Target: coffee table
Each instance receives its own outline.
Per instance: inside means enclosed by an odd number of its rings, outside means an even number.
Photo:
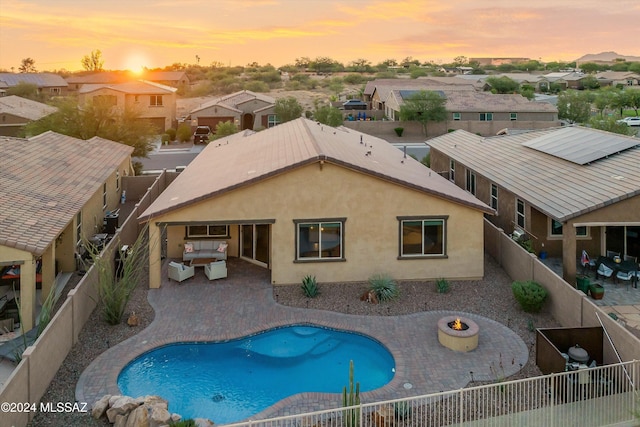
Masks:
[[[209,264],[213,262],[218,260],[215,258],[195,258],[191,260],[190,261],[190,266],[199,267],[204,267],[204,266]]]

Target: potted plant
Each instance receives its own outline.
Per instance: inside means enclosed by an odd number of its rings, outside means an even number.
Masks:
[[[592,283],[589,288],[592,298],[596,300],[599,300],[603,298],[605,290],[603,286],[597,283]]]
[[[582,291],[583,292],[588,295],[589,293],[590,285],[590,281],[587,275],[578,274],[576,278],[577,284],[577,289]]]

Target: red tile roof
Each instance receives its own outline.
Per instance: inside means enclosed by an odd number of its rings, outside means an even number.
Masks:
[[[68,225],[74,217],[125,159],[131,156],[132,147],[97,137],[86,141],[48,131],[30,139],[0,137],[0,195],[2,202],[0,213],[0,245],[21,249],[40,256],[51,243]]]

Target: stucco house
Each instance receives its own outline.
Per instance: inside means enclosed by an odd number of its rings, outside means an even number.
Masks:
[[[5,91],[22,83],[32,84],[38,87],[38,93],[39,93],[45,96],[55,96],[66,95],[68,86],[67,82],[59,75],[51,73],[0,73],[0,89]]]
[[[190,81],[185,71],[145,71],[141,74],[137,74],[129,71],[104,71],[100,72],[85,74],[77,74],[69,76],[65,79],[69,86],[69,91],[77,92],[85,85],[92,84],[119,84],[139,80],[143,80],[161,84],[177,88],[189,86]]]
[[[614,86],[614,87],[619,85],[623,87],[636,87],[640,85],[640,74],[628,71],[606,71],[602,72],[598,72],[595,76],[601,86]]]
[[[46,104],[13,95],[11,96],[0,97],[0,136],[17,136],[21,129],[29,122],[38,120],[56,112],[57,108]]]
[[[334,128],[300,118],[257,133],[244,132],[210,143],[148,208],[138,220],[150,224],[150,287],[157,288],[162,284],[161,240],[166,237],[166,257],[182,260],[185,243],[197,239],[227,241],[228,256],[241,258],[270,270],[271,281],[275,284],[299,284],[305,275],[315,275],[319,282],[362,281],[376,273],[386,273],[399,280],[448,278],[453,279],[475,279],[483,276],[483,216],[494,212],[491,208],[383,140],[345,128]]]
[[[518,229],[530,238],[537,253],[544,252],[550,257],[562,258],[564,279],[571,283],[575,280],[577,263],[582,250],[586,250],[592,259],[609,251],[640,258],[640,149],[636,138],[580,127],[564,127],[486,138],[461,130],[429,140],[431,151],[431,167],[457,185],[491,206],[498,213],[488,219],[508,234]]]
[[[176,88],[171,87],[147,81],[140,80],[116,84],[87,84],[82,86],[78,93],[78,102],[81,107],[95,99],[100,99],[111,104],[115,111],[122,112],[126,109],[134,109],[140,114],[140,118],[149,121],[161,133],[172,127],[176,120]]]
[[[245,90],[231,94],[222,96],[206,102],[191,111],[190,116],[193,126],[209,126],[214,132],[218,123],[226,122],[230,121],[236,124],[240,130],[256,130],[273,127],[278,123],[275,113],[275,99],[266,95]]]
[[[436,91],[446,99],[445,107],[449,116],[446,121],[437,123],[429,123],[428,128],[429,136],[445,134],[449,129],[463,129],[467,131],[484,135],[494,135],[504,128],[529,129],[535,129],[559,126],[557,107],[549,103],[530,101],[521,95],[513,94],[495,94],[484,92],[451,90],[445,89]],[[386,99],[385,106],[390,120],[399,120],[401,107],[407,99],[419,92],[418,90],[392,90]]]
[[[76,250],[78,242],[101,231],[105,214],[117,208],[121,194],[121,177],[134,174],[131,164],[132,147],[97,137],[86,141],[48,131],[30,138],[0,137],[0,193],[3,201],[0,218],[0,267],[3,279],[0,283],[0,297],[12,291],[14,285],[20,289],[20,300],[23,331],[28,331],[34,326],[36,307],[36,287],[42,287],[41,299],[45,299],[55,281],[57,273],[76,271]]]

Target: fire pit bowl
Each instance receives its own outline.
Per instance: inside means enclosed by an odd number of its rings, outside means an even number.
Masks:
[[[458,316],[447,316],[442,318],[438,322],[438,338],[441,345],[455,351],[466,352],[474,350],[478,345],[478,339],[479,327],[475,322],[467,318]],[[453,326],[457,320],[463,329],[455,330]]]

